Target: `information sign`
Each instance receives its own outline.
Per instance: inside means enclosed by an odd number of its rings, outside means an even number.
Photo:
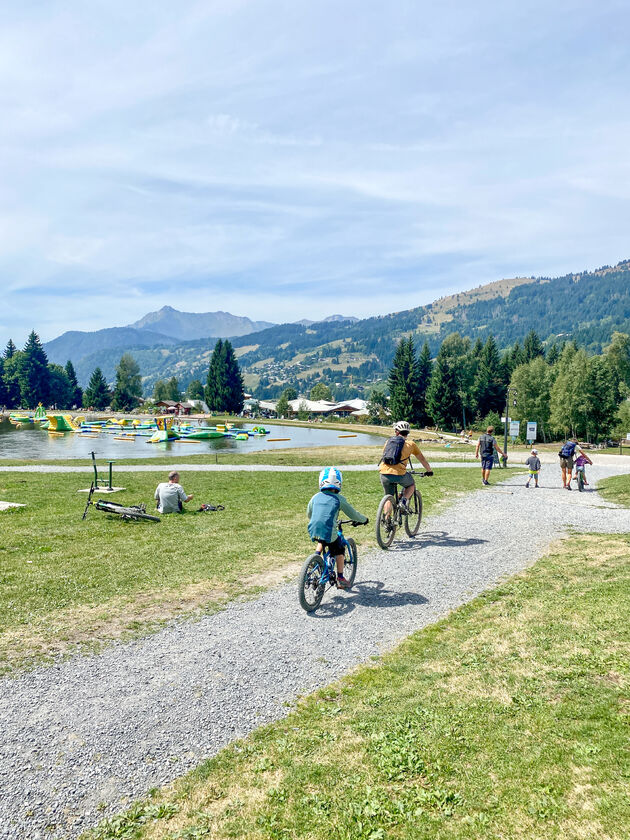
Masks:
[[[531,421],[527,423],[527,440],[532,443],[535,442],[537,435],[537,421]]]
[[[510,437],[518,437],[520,430],[520,422],[517,420],[513,421],[510,421],[509,431]]]

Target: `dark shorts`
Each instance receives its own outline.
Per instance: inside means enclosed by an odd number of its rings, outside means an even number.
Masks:
[[[409,472],[406,472],[402,475],[384,474],[380,473],[380,478],[384,491],[385,495],[394,494],[396,486],[402,486],[404,489],[415,484],[413,477]]]
[[[345,551],[345,548],[340,538],[338,536],[333,542],[329,543],[323,540],[315,540],[321,542],[325,546],[327,546],[330,553],[333,556],[343,555]]]
[[[574,459],[572,456],[567,458],[560,457],[560,463],[561,469],[568,470],[572,470],[574,463]]]
[[[487,458],[482,458],[481,465],[483,470],[490,470],[492,469],[494,464],[494,460],[492,456],[491,456]]]

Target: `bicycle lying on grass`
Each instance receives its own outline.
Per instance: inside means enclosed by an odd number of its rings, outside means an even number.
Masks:
[[[303,566],[298,580],[298,595],[300,604],[305,611],[311,612],[317,609],[321,603],[327,586],[331,587],[336,586],[337,577],[335,556],[331,555],[326,545],[322,554],[315,552],[308,557]],[[343,576],[351,587],[354,582],[356,575],[358,559],[357,547],[355,541],[351,538],[344,538],[342,526],[348,524],[354,527],[364,524],[348,520],[337,520],[337,535],[344,547],[344,563]]]
[[[85,520],[90,506],[94,506],[96,510],[120,516],[124,520],[144,520],[160,522],[160,518],[146,513],[146,505],[142,504],[129,506],[124,506],[114,502],[99,499],[95,502],[92,501],[92,496],[96,489],[92,482],[82,519]]]
[[[403,510],[401,503],[402,495],[396,486],[394,495],[389,494],[384,496],[379,505],[376,518],[376,536],[379,546],[383,549],[389,549],[395,537],[397,529],[403,525],[408,536],[413,537],[417,535],[421,523],[423,506],[421,493],[416,487],[412,496],[408,501],[407,510]],[[418,471],[411,469],[408,473],[422,477],[426,475],[426,471]]]

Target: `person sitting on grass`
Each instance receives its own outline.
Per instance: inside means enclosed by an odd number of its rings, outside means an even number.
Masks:
[[[536,489],[539,486],[538,481],[538,477],[541,466],[541,462],[539,458],[537,449],[533,448],[530,455],[525,462],[529,471],[528,479],[525,485],[528,488],[533,477]]]
[[[577,481],[578,477],[578,473],[581,469],[582,472],[584,485],[588,486],[588,483],[586,479],[585,466],[588,462],[589,466],[593,463],[589,457],[581,450],[580,451],[574,463],[575,469],[575,473],[574,480]]]
[[[349,589],[350,585],[343,575],[344,563],[344,547],[337,535],[337,529],[336,525],[340,510],[352,520],[364,524],[368,523],[368,518],[354,509],[341,493],[342,479],[342,472],[334,467],[329,467],[322,470],[319,475],[319,491],[310,500],[307,507],[307,515],[309,519],[308,531],[312,541],[318,541],[316,552],[322,554],[326,545],[331,555],[335,556],[337,573],[337,588]]]
[[[164,514],[175,512],[183,512],[183,503],[191,501],[194,495],[187,495],[179,482],[180,477],[178,471],[171,471],[168,476],[168,482],[159,483],[155,492],[154,497],[157,501],[157,508],[159,513]]]

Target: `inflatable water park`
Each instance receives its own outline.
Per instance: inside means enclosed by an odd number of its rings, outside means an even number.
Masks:
[[[82,437],[97,437],[101,435],[112,434],[115,440],[123,441],[146,437],[148,443],[166,443],[174,441],[197,441],[222,438],[240,440],[267,435],[271,432],[263,426],[256,426],[251,429],[238,428],[229,423],[214,426],[182,420],[169,416],[162,416],[151,419],[133,419],[129,417],[87,420],[82,416],[74,417],[67,413],[47,412],[40,403],[34,412],[11,413],[8,421],[18,429],[30,424],[48,432],[52,436],[71,434],[76,434]]]

